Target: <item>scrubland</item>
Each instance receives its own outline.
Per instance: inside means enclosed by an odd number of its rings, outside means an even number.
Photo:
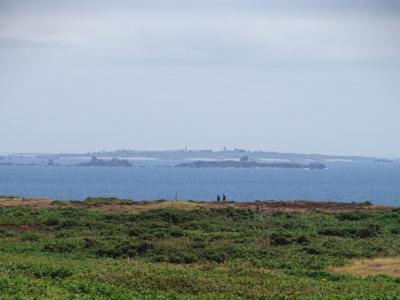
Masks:
[[[38,199],[2,198],[0,202],[0,299],[400,299],[400,208],[375,207],[369,203],[353,204],[296,202],[218,203],[179,201],[133,202],[117,199],[90,198],[82,202],[63,202]]]

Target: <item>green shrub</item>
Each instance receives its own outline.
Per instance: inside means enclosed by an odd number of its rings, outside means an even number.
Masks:
[[[62,253],[71,253],[78,249],[79,249],[79,245],[74,241],[62,240],[58,240],[51,242],[44,245],[43,250],[47,252]]]
[[[341,221],[358,221],[363,220],[369,218],[369,214],[365,212],[359,211],[351,211],[353,212],[348,212],[340,213],[336,215],[336,218]]]
[[[269,238],[272,245],[277,246],[281,246],[290,244],[293,242],[291,238],[286,235],[282,234],[274,233]]]
[[[60,221],[58,218],[54,217],[50,217],[46,220],[45,224],[50,226],[54,226],[59,225]]]
[[[108,198],[104,197],[87,197],[82,203],[86,205],[90,205],[107,204],[128,204],[126,205],[132,204],[132,200],[115,198],[113,197]]]

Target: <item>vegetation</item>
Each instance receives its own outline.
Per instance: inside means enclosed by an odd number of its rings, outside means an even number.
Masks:
[[[107,203],[105,199],[92,198],[78,205],[65,204],[56,202],[47,207],[0,207],[0,299],[242,299],[400,299],[400,277],[381,275],[362,276],[336,273],[338,267],[348,264],[352,259],[400,256],[400,209],[360,210],[332,213],[320,211],[267,213],[253,209],[221,207],[202,209],[181,209],[168,207],[136,211],[109,211],[96,209],[95,205]],[[110,204],[128,205],[125,200],[111,199]]]

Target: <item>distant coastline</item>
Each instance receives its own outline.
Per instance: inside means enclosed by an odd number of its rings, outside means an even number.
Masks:
[[[362,157],[364,156],[343,156],[312,154],[284,153],[265,151],[251,151],[243,149],[223,150],[192,150],[185,149],[181,150],[167,150],[163,151],[130,150],[103,151],[84,153],[24,153],[4,154],[0,156],[0,167],[28,166],[47,167],[143,167],[162,167],[211,168],[273,168],[308,169],[326,169],[325,165],[329,165],[333,163],[356,163],[363,162],[375,164],[383,164],[400,163],[400,159],[396,158]],[[244,157],[249,157],[249,162],[244,163],[240,160]]]
[[[176,165],[176,167],[187,168],[278,168],[301,169],[316,169],[320,170],[322,169],[326,169],[325,165],[319,162],[304,163],[286,162],[272,162],[264,163],[266,162],[246,161],[241,161],[226,160],[222,161],[198,161],[187,163],[183,163]]]
[[[176,150],[128,150],[124,149],[122,150],[89,152],[85,153],[18,153],[3,155],[3,161],[5,157],[28,157],[44,159],[55,158],[86,158],[97,157],[103,159],[109,159],[113,158],[135,160],[201,160],[227,160],[237,160],[244,156],[252,157],[255,161],[267,160],[278,161],[282,160],[295,161],[354,161],[387,162],[394,162],[400,160],[397,158],[387,158],[381,157],[359,156],[333,155],[317,154],[291,153],[287,153],[268,151],[252,151],[244,149],[234,149],[214,150],[206,149],[190,150],[186,149]]]

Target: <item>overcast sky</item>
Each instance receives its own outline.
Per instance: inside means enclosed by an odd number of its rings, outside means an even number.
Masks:
[[[211,148],[218,149],[223,147],[292,152],[359,155],[400,156],[400,1],[378,0],[171,0],[94,1],[18,0],[0,0],[0,153],[15,152],[81,152],[122,148],[143,149]]]

